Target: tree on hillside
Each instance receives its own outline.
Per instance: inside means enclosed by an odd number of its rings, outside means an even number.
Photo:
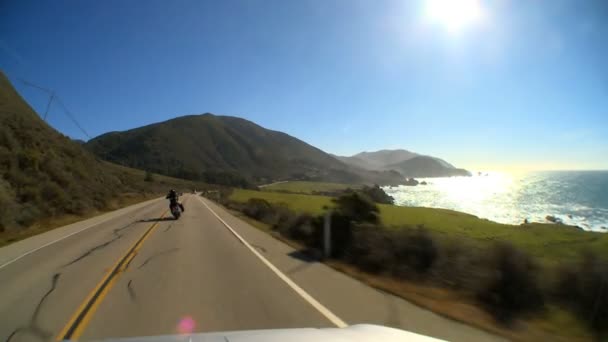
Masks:
[[[378,223],[379,219],[378,215],[379,211],[378,207],[374,203],[374,202],[365,195],[358,192],[353,192],[341,196],[333,200],[336,205],[336,212],[341,215],[350,219],[351,221],[358,222]]]

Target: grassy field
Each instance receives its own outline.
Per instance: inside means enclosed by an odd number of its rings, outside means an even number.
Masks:
[[[498,241],[508,241],[521,248],[545,263],[557,263],[580,257],[581,252],[589,250],[595,250],[604,255],[608,254],[608,234],[585,232],[573,227],[551,225],[547,224],[510,225],[502,224],[478,218],[468,214],[449,210],[417,207],[403,207],[387,205],[379,205],[382,220],[385,225],[395,228],[406,225],[423,225],[437,235],[448,239],[458,237],[466,239],[481,245]],[[324,196],[282,193],[265,191],[241,190],[235,190],[231,196],[232,201],[245,202],[251,198],[261,198],[275,204],[284,203],[294,211],[302,213],[321,214],[324,206],[332,206],[332,198]]]
[[[346,184],[336,183],[316,182],[298,181],[290,181],[288,182],[278,183],[263,187],[263,191],[283,191],[297,193],[307,194],[311,194],[315,191],[323,191],[327,192],[332,191],[344,190],[348,188],[355,189],[361,187],[361,185]]]
[[[239,202],[245,202],[251,198],[261,198],[275,204],[283,203],[289,206],[293,210],[299,212],[305,212],[313,214],[321,214],[323,211],[323,206],[332,206],[332,197],[312,195],[283,193],[277,192],[248,190],[240,189],[235,189],[229,199]]]

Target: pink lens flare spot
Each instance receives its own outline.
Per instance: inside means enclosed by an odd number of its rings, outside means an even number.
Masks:
[[[189,334],[193,332],[194,332],[196,325],[195,321],[192,317],[188,316],[184,316],[186,317],[181,318],[177,326],[177,329],[178,333],[183,334]]]

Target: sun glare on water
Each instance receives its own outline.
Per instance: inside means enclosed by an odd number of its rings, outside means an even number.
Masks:
[[[483,17],[484,12],[480,0],[427,0],[425,4],[425,16],[433,23],[441,26],[451,33],[458,33],[472,26],[480,21]]]

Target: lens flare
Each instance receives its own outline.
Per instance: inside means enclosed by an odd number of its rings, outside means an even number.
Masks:
[[[180,334],[189,334],[195,331],[196,323],[193,318],[189,316],[184,316],[186,317],[181,318],[177,326],[177,332]]]

